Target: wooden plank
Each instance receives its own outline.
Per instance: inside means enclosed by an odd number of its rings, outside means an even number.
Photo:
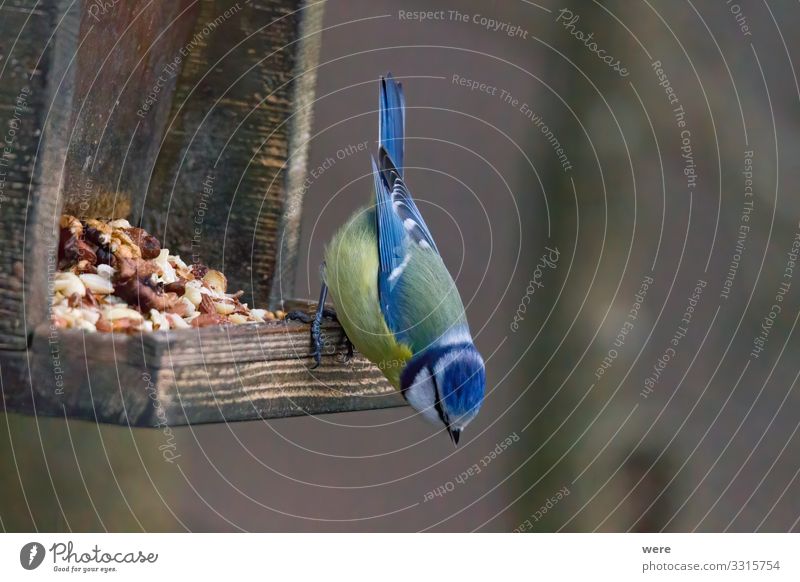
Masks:
[[[286,297],[294,297],[297,256],[300,240],[300,229],[305,191],[309,145],[311,134],[313,106],[316,98],[316,82],[319,60],[324,2],[305,2],[299,34],[297,53],[294,72],[293,111],[289,121],[289,155],[286,174],[286,192],[279,230],[280,236],[276,262],[272,265],[273,275],[269,305],[272,310],[278,307]]]
[[[231,362],[249,362],[262,360],[266,358],[277,359],[306,358],[309,352],[309,334],[307,326],[280,323],[246,324],[203,328],[188,332],[181,330],[147,334],[142,337],[142,348],[149,365],[158,368],[177,365],[184,366]],[[337,328],[326,323],[322,328],[328,331],[324,348],[325,353],[332,353],[342,336],[336,337],[332,330]]]
[[[57,211],[58,182],[68,142],[66,117],[74,88],[74,74],[68,66],[68,56],[74,53],[78,35],[77,11],[66,12],[66,2],[39,3],[34,0],[3,4],[0,13],[4,34],[0,35],[0,101],[5,106],[0,112],[0,197],[0,334],[0,349],[25,349],[27,332],[46,318],[48,259],[52,257],[52,246],[57,237],[53,222]],[[50,37],[58,23],[59,32],[48,45],[43,41]]]
[[[150,188],[143,221],[145,228],[159,237],[164,246],[192,261],[199,261],[225,272],[232,287],[245,290],[243,301],[262,308],[270,303],[270,290],[279,275],[284,295],[291,293],[306,161],[307,137],[309,133],[322,10],[322,4],[289,0],[256,1],[237,4],[237,9],[208,33],[209,23],[218,21],[231,4],[220,0],[201,0],[197,23],[191,39],[199,39],[186,58],[173,102],[172,114]],[[280,252],[281,269],[275,271]]]
[[[185,366],[164,375],[168,400],[171,404],[167,412],[170,424],[218,422],[352,411],[402,406],[406,403],[399,394],[391,388],[380,373],[360,357],[349,365],[337,363],[329,357],[324,365],[310,372],[306,360],[285,359],[204,366]]]
[[[138,222],[171,107],[172,98],[181,64],[181,52],[187,44],[199,11],[195,0],[127,0],[105,7],[100,3],[85,0],[80,4],[79,47],[74,54],[75,89],[69,113],[70,136],[68,153],[63,171],[64,212],[83,218],[128,218],[134,223]]]
[[[25,351],[15,350],[0,350],[0,394],[4,411],[11,411],[22,412],[30,414],[34,414],[28,371],[28,355]]]
[[[31,353],[31,373],[34,401],[27,381],[5,401],[8,408],[28,412],[35,408],[37,414],[62,415],[105,422],[138,426],[159,426],[236,421],[403,406],[406,402],[388,383],[378,369],[358,355],[348,363],[343,362],[345,353],[340,326],[330,323],[323,326],[324,357],[320,368],[311,371],[309,327],[296,323],[273,323],[148,333],[140,335],[85,333],[79,330],[54,330],[45,324],[35,331]]]
[[[31,364],[31,383],[34,401],[33,406],[38,414],[75,417],[105,422],[125,424],[129,417],[134,425],[151,415],[147,393],[142,387],[142,378],[148,371],[131,337],[117,334],[87,334],[78,330],[59,330],[44,324],[35,331],[29,356]]]

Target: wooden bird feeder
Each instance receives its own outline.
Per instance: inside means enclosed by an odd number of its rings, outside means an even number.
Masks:
[[[331,323],[324,328],[326,345],[332,346],[318,369],[310,371],[308,327],[300,324],[266,323],[122,334],[54,328],[49,315],[61,213],[68,212],[82,218],[124,217],[160,238],[163,246],[185,257],[199,255],[204,263],[225,272],[230,287],[246,291],[243,300],[258,308],[290,308],[292,294],[321,30],[323,3],[315,0],[255,0],[248,2],[213,0],[38,2],[26,0],[0,6],[1,37],[0,130],[6,140],[0,161],[0,270],[0,359],[4,410],[143,426],[217,422],[372,409],[404,404],[377,369],[358,356],[347,366],[340,361],[339,328]]]

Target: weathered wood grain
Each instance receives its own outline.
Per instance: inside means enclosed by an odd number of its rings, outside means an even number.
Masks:
[[[6,395],[7,406],[24,411],[36,410],[37,414],[67,415],[96,421],[139,426],[159,426],[247,420],[381,408],[404,405],[404,400],[388,383],[378,369],[358,355],[345,364],[341,328],[333,323],[323,326],[324,357],[320,368],[311,371],[309,326],[288,322],[271,323],[146,333],[141,335],[86,333],[79,330],[53,330],[46,324],[35,331],[30,355],[32,384],[26,382]]]
[[[54,220],[58,212],[59,180],[66,150],[68,137],[66,114],[74,89],[74,72],[68,65],[78,39],[78,12],[65,12],[66,2],[39,3],[33,0],[3,4],[0,11],[2,33],[0,39],[0,120],[0,229],[0,349],[25,349],[28,332],[45,319],[48,302],[47,274],[54,243],[57,239]],[[47,42],[58,23],[60,33]]]
[[[292,0],[257,1],[238,4],[239,9],[223,18],[231,4],[222,1],[202,0],[197,22],[190,40],[199,39],[187,56],[173,101],[171,117],[151,185],[143,220],[145,228],[158,235],[167,248],[225,271],[232,286],[245,291],[244,301],[260,307],[267,306],[276,276],[282,274],[280,285],[288,295],[293,276],[306,153],[318,51],[322,4]],[[277,258],[283,252],[281,270],[276,272]]]
[[[3,73],[0,85],[0,131],[14,131],[12,147],[4,149],[0,172],[0,239],[0,367],[4,407],[9,410],[143,426],[230,421],[378,408],[405,404],[379,371],[359,356],[345,365],[339,326],[325,325],[323,366],[310,372],[308,326],[280,322],[127,336],[54,329],[49,323],[50,282],[56,266],[59,215],[64,211],[84,217],[125,217],[157,234],[166,248],[225,271],[232,288],[242,288],[250,305],[275,305],[292,292],[324,3],[302,0],[267,0],[233,4],[222,0],[179,0],[175,2],[140,0],[115,3],[22,0],[1,6],[2,30],[16,33],[0,35],[0,55],[9,56],[9,39],[21,34],[11,59],[0,60]]]
[[[63,174],[64,211],[82,218],[128,218],[134,223],[138,223],[169,114],[184,48],[194,27],[199,10],[196,0],[126,0],[106,7],[94,2],[77,3],[71,10],[80,11],[79,44],[74,53],[75,90],[69,108],[69,147]]]
[[[28,372],[28,355],[25,351],[17,350],[0,350],[0,393],[3,411],[12,411],[33,414],[33,401]]]
[[[277,308],[285,298],[294,296],[297,255],[300,238],[300,228],[306,185],[309,143],[311,136],[312,117],[320,49],[323,12],[323,2],[306,2],[302,15],[294,74],[293,111],[289,121],[289,155],[286,174],[286,192],[279,230],[280,235],[278,253],[272,268],[274,272],[269,303],[270,308]]]

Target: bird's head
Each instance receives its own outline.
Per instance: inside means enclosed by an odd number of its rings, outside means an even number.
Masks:
[[[401,387],[403,395],[410,405],[426,419],[446,428],[454,444],[458,444],[461,432],[477,414],[484,397],[485,385],[485,374],[484,361],[471,342],[462,344],[441,346],[435,344],[418,353],[408,362],[401,375]]]

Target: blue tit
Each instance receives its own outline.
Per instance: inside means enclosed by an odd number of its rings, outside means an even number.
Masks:
[[[320,355],[319,326],[329,289],[339,322],[352,345],[383,372],[392,385],[401,391],[406,401],[426,419],[446,428],[454,444],[458,444],[461,432],[477,414],[484,397],[485,385],[484,361],[474,345],[458,290],[441,257],[432,236],[403,179],[405,116],[405,102],[402,86],[390,74],[380,79],[378,159],[372,158],[375,203],[358,210],[335,235],[324,252],[323,283],[317,315],[312,326],[317,363]]]

